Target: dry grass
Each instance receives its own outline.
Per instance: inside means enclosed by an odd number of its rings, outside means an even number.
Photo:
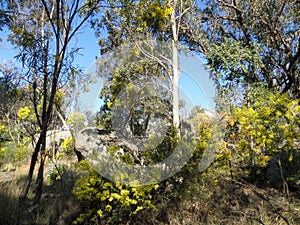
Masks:
[[[37,204],[33,202],[33,198],[34,194],[31,189],[26,200],[20,202],[19,198],[21,191],[25,184],[26,176],[29,167],[28,163],[21,166],[17,166],[15,171],[7,172],[1,176],[0,183],[0,224],[13,225],[56,225],[71,224],[77,215],[79,208],[79,204],[71,192],[75,181],[75,177],[72,171],[67,171],[64,175],[63,180],[60,180],[52,184],[45,183],[43,195],[41,201]]]
[[[180,201],[176,200],[175,202],[169,199],[163,200],[165,194],[162,194],[160,204],[155,211],[142,211],[135,221],[123,224],[184,225],[199,225],[203,224],[214,225],[247,225],[251,224],[256,225],[295,225],[300,224],[300,204],[299,193],[290,193],[289,196],[277,190],[269,188],[260,188],[245,182],[232,180],[225,176],[219,176],[216,183],[211,179],[203,179],[189,185],[182,195]],[[64,174],[63,179],[53,184],[45,184],[44,193],[41,201],[38,205],[33,203],[33,193],[30,192],[27,200],[21,203],[18,200],[21,188],[23,187],[28,169],[28,167],[16,168],[16,171],[8,173],[10,180],[5,179],[0,182],[0,224],[10,225],[58,225],[71,224],[80,211],[80,204],[71,193],[76,178],[74,171],[68,171]]]
[[[276,225],[295,225],[300,224],[300,200],[292,194],[288,197],[280,192],[280,191],[268,188],[264,189],[261,189],[249,184],[231,180],[227,178],[224,178],[216,184],[211,184],[208,189],[195,186],[191,189],[190,195],[185,197],[185,200],[181,201],[176,209],[168,212],[169,224],[179,225],[196,225],[200,224],[223,225],[231,224],[244,225],[253,224]]]

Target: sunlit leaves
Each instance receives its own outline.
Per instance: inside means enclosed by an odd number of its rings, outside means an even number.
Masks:
[[[165,94],[162,98],[156,98],[158,90],[164,91],[164,89],[158,87],[158,85],[162,85],[168,84],[168,82],[164,72],[159,64],[155,62],[139,60],[137,61],[129,62],[121,67],[116,68],[111,72],[112,74],[108,79],[100,95],[105,104],[101,109],[100,114],[100,124],[107,128],[111,126],[111,117],[110,119],[111,110],[114,109],[117,111],[124,111],[124,115],[131,116],[133,124],[139,120],[144,122],[147,116],[152,113],[156,113],[160,112],[163,115],[167,116],[171,106],[167,104],[170,99],[168,99],[169,95]],[[157,83],[157,87],[152,86]],[[138,131],[139,133],[143,131]]]
[[[212,44],[209,54],[207,54],[208,63],[208,67],[216,74],[223,79],[223,82],[237,80],[240,82],[250,83],[259,80],[259,72],[262,66],[262,59],[260,55],[260,50],[258,45],[254,44],[250,46],[244,46],[241,42],[237,41],[231,41],[230,39],[226,39],[224,43],[218,44]]]
[[[254,83],[258,81],[267,83],[269,88],[285,92],[289,91],[294,96],[299,97],[299,79],[293,79],[299,76],[299,16],[299,4],[294,1],[276,0],[228,1],[204,0],[199,5],[199,10],[196,15],[201,22],[198,27],[196,36],[193,32],[184,34],[194,41],[188,42],[192,45],[196,42],[199,46],[197,50],[208,56],[208,65],[214,73],[213,76],[216,79],[220,77],[228,83],[242,82],[249,83]],[[200,35],[202,37],[197,40]]]
[[[246,104],[240,107],[233,108],[231,115],[226,117],[227,123],[226,143],[224,149],[220,153],[220,157],[226,158],[236,165],[244,165],[244,166],[256,164],[258,166],[265,167],[270,159],[280,152],[288,152],[293,150],[299,148],[299,144],[300,136],[299,132],[300,118],[300,108],[297,100],[290,99],[288,95],[275,92],[269,91],[261,87],[253,88],[246,94]],[[228,150],[233,154],[231,158],[226,157]]]
[[[70,113],[69,117],[66,121],[66,122],[70,127],[73,132],[75,132],[75,133],[84,128],[86,120],[86,118],[84,114],[77,112],[74,112]]]

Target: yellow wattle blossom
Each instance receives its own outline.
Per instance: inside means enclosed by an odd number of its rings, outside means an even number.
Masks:
[[[5,126],[2,124],[0,124],[0,132],[5,129]]]
[[[135,205],[137,204],[137,200],[133,199],[128,199],[128,202]]]
[[[4,153],[5,152],[5,148],[0,148],[0,153]]]
[[[107,102],[107,105],[108,109],[111,109],[112,105],[112,102]]]
[[[103,213],[101,209],[100,208],[97,212],[97,215],[101,218],[103,215]]]
[[[260,124],[257,126],[259,130],[262,130],[266,127],[261,124]]]
[[[63,150],[66,151],[67,151],[73,146],[74,142],[74,137],[70,137],[72,138],[67,138],[63,141],[61,145]]]
[[[121,192],[120,192],[122,196],[126,196],[129,195],[129,191],[127,190],[123,190],[125,189],[121,190]]]
[[[140,32],[144,30],[143,29],[142,27],[138,27],[136,30]]]
[[[138,213],[140,211],[144,209],[144,207],[142,206],[138,206],[134,212],[133,213],[134,215]]]
[[[28,118],[31,113],[31,108],[28,106],[24,106],[26,107],[21,107],[18,112],[17,115],[19,119],[24,120]]]
[[[103,184],[103,187],[106,188],[112,188],[113,186],[111,183],[107,182]]]
[[[111,196],[111,198],[116,199],[118,200],[122,198],[122,196],[116,193],[112,193]]]
[[[270,159],[270,157],[266,155],[260,155],[258,159],[258,164],[262,167],[266,167],[267,163]]]
[[[112,209],[112,206],[110,205],[106,205],[106,209],[109,213]]]

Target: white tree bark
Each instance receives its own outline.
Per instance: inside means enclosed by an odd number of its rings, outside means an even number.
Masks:
[[[170,7],[171,7],[175,8],[174,9],[171,15],[172,38],[172,90],[172,105],[173,121],[173,125],[177,128],[179,128],[180,124],[179,105],[179,88],[178,83],[179,85],[180,71],[179,59],[178,50],[178,28],[179,24],[177,24],[176,20],[175,9],[177,5],[177,0],[171,0],[169,1]]]

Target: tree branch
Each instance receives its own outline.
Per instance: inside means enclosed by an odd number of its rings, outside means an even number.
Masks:
[[[51,14],[53,13],[50,13],[47,7],[47,2],[46,4],[45,0],[41,0],[43,5],[44,5],[44,8],[46,12],[48,18],[51,24],[53,30],[55,34],[56,36],[58,31],[55,29],[55,26],[53,22]]]

